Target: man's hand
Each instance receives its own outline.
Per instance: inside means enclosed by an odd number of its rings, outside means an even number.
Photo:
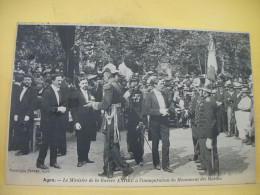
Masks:
[[[61,106],[59,107],[58,108],[58,112],[65,113],[66,111],[66,107],[62,106]]]
[[[18,120],[18,115],[14,115],[14,121],[17,122]]]
[[[94,101],[87,101],[85,105],[83,106],[86,107],[93,107]]]
[[[207,150],[208,149],[210,150],[213,149],[212,144],[212,139],[207,138],[206,143]]]
[[[24,119],[24,121],[29,121],[30,118],[27,114]]]
[[[76,130],[81,130],[81,126],[80,123],[76,123],[75,126]]]
[[[163,116],[165,116],[169,114],[168,111],[168,109],[160,109],[160,114]]]
[[[131,93],[130,95],[129,89],[128,92],[127,90],[123,96],[126,100],[130,97]]]

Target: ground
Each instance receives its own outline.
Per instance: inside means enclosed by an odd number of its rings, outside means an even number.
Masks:
[[[220,177],[209,178],[200,176],[199,172],[196,168],[196,164],[188,159],[193,157],[193,149],[191,129],[170,128],[170,167],[175,171],[172,173],[156,170],[153,168],[151,151],[147,143],[145,143],[144,154],[144,166],[140,167],[132,160],[128,161],[134,170],[133,174],[129,176],[129,181],[122,184],[123,185],[139,185],[143,186],[148,185],[198,185],[222,183],[249,183],[255,181],[255,148],[241,143],[241,140],[237,140],[233,137],[228,137],[222,132],[218,137],[218,150],[220,165]],[[92,164],[85,164],[81,167],[77,167],[77,159],[76,140],[75,133],[67,133],[67,156],[58,157],[58,163],[62,169],[50,168],[47,172],[36,168],[36,162],[38,155],[38,151],[24,156],[15,156],[15,151],[8,152],[7,167],[7,183],[18,183],[40,185],[77,185],[81,186],[92,185],[99,185],[110,186],[121,185],[118,182],[122,175],[121,171],[114,173],[113,179],[102,179],[101,185],[101,179],[97,174],[103,172],[103,145],[104,135],[100,133],[97,134],[97,141],[91,143],[89,158],[96,162]],[[125,132],[122,132],[121,149],[122,156],[127,154],[126,139]],[[71,178],[80,179],[92,179],[98,181],[93,183],[77,180],[78,182],[71,181],[67,183],[62,180],[71,179]],[[51,180],[47,183],[43,178],[54,178],[55,182]],[[49,153],[46,159],[45,164],[49,167]],[[161,179],[160,181],[155,179]],[[160,149],[161,151],[161,142]]]

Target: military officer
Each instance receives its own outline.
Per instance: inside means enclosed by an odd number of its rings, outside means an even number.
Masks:
[[[113,163],[116,163],[117,167],[123,172],[123,178],[127,177],[127,176],[133,172],[133,169],[129,165],[129,164],[123,161],[120,155],[119,145],[120,137],[120,130],[123,130],[124,121],[122,115],[122,104],[124,101],[123,95],[123,91],[120,86],[115,79],[115,74],[119,72],[113,64],[107,64],[103,69],[103,77],[106,84],[104,85],[103,90],[103,97],[101,102],[91,102],[87,105],[92,107],[96,110],[103,110],[105,111],[103,119],[102,127],[101,128],[105,136],[104,147],[104,153],[103,158],[104,162],[103,173],[99,174],[99,176],[104,177],[113,178]]]

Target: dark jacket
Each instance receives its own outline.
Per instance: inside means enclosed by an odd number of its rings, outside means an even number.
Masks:
[[[215,101],[214,97],[208,97],[203,101],[201,103],[201,107],[199,116],[198,127],[199,127],[198,134],[198,138],[208,138],[212,139],[218,136],[218,132],[216,124],[216,112],[217,108],[216,99]]]
[[[68,109],[67,109],[65,113],[58,112],[58,107],[61,106],[68,108],[67,99],[65,93],[61,88],[60,93],[60,101],[58,106],[58,104],[56,96],[54,91],[50,85],[43,93],[42,103],[41,114],[41,130],[47,132],[51,133],[51,135],[56,132],[63,130],[67,128],[68,120]],[[57,135],[59,134],[54,134]]]
[[[95,141],[96,139],[96,123],[94,112],[92,107],[84,107],[85,104],[86,106],[86,100],[81,90],[76,90],[73,94],[73,99],[72,97],[73,105],[73,106],[71,110],[71,114],[73,119],[73,122],[74,124],[79,123],[81,126],[81,131],[85,131],[91,139],[91,141]],[[88,91],[88,96],[89,102],[91,99],[91,95]]]
[[[164,125],[168,126],[169,124],[168,116],[162,116],[160,113],[160,109],[158,101],[156,96],[153,90],[147,94],[145,102],[145,113],[146,115],[150,115],[150,120],[154,120],[164,124]],[[161,92],[162,94],[166,105],[166,109],[169,109],[169,112],[174,113],[174,105],[169,103],[167,98],[165,94],[162,92]],[[148,135],[149,140],[151,140],[152,136],[151,135],[150,129],[149,128]]]
[[[23,121],[26,115],[30,117],[30,120],[33,120],[33,113],[36,108],[37,92],[34,88],[30,86],[25,92],[21,101],[20,100],[20,96],[23,89],[24,88],[19,89],[17,94],[15,98],[15,101],[13,109],[14,109],[14,115],[18,115],[18,121]]]

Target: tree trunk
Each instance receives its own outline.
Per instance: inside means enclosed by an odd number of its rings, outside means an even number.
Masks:
[[[57,26],[58,35],[59,35],[62,45],[63,48],[65,52],[66,56],[64,68],[64,76],[65,76],[73,80],[74,76],[74,72],[75,66],[78,66],[78,63],[75,62],[74,54],[72,50],[71,50],[74,45],[75,37],[75,31],[76,27],[74,26]]]

